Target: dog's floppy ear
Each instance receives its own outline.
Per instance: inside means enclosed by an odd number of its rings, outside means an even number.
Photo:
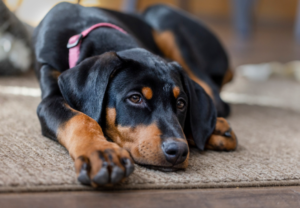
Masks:
[[[115,52],[108,52],[98,56],[92,57],[85,60],[78,65],[64,72],[59,76],[58,80],[58,84],[63,97],[70,106],[75,109],[84,113],[100,123],[101,116],[103,105],[103,101],[108,83],[109,83],[109,79],[114,70],[118,69],[121,66],[122,62],[116,54]]]
[[[194,142],[198,149],[204,150],[205,144],[207,140],[214,130],[216,125],[217,113],[215,107],[211,98],[207,94],[202,87],[188,77],[185,73],[181,71],[183,81],[185,90],[188,96],[188,108],[186,120],[184,128],[185,134],[187,137],[191,136]]]

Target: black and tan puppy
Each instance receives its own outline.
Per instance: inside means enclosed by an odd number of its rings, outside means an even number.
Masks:
[[[98,186],[117,183],[132,173],[134,163],[165,171],[172,171],[188,167],[189,149],[188,144],[195,145],[201,150],[207,149],[231,151],[235,149],[237,144],[236,136],[225,119],[218,117],[228,115],[229,107],[219,98],[219,90],[231,77],[225,52],[217,39],[197,21],[179,11],[162,5],[149,8],[143,15],[138,17],[98,8],[89,8],[67,3],[60,3],[52,9],[36,29],[34,35],[36,62],[36,71],[42,91],[42,100],[37,111],[42,128],[43,135],[59,142],[68,150],[74,162],[79,181],[84,184]],[[74,65],[72,66],[74,47],[78,49]],[[69,38],[78,34],[76,41],[70,42]],[[95,28],[98,23],[110,25]],[[93,27],[85,34],[84,30]],[[66,46],[69,40],[69,50]]]

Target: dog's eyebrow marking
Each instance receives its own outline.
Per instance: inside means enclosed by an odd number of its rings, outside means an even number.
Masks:
[[[152,98],[153,94],[152,90],[150,89],[152,88],[147,87],[143,87],[142,89],[142,93],[146,99],[150,100]]]
[[[180,93],[180,88],[177,86],[176,85],[173,89],[173,94],[175,98],[176,99],[177,99]]]

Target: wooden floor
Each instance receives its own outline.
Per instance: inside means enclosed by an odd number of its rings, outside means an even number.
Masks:
[[[33,208],[37,207],[46,208],[54,207],[83,208],[92,208],[96,207],[107,208],[122,208],[126,207],[135,208],[141,207],[143,208],[158,207],[167,208],[165,207],[179,208],[183,207],[192,208],[206,207],[210,208],[213,207],[230,208],[234,207],[245,208],[269,208],[300,207],[300,187],[273,187],[269,188],[242,188],[220,189],[205,189],[197,190],[193,189],[185,190],[146,190],[132,191],[110,192],[67,192],[45,193],[0,194],[0,208],[15,208],[19,207],[26,208]]]
[[[282,207],[300,207],[300,187],[271,187],[267,188],[243,188],[221,189],[206,189],[198,190],[194,189],[186,190],[149,190],[113,192],[72,192],[40,193],[22,193],[0,194],[0,208],[11,208],[18,207],[27,208],[43,207],[41,208],[54,207],[74,207],[78,208],[97,207],[107,207],[111,208],[116,207],[141,207],[145,208],[150,207],[173,207],[171,208],[184,207],[192,208],[195,207],[220,207],[224,208],[231,207]],[[217,25],[211,24],[210,26],[220,38],[226,47],[230,55],[232,62],[232,66],[236,67],[241,64],[274,61],[286,62],[294,60],[300,57],[300,50],[299,45],[293,40],[293,27],[284,27],[258,28],[252,38],[247,41],[242,41],[235,36],[232,29],[227,25]]]

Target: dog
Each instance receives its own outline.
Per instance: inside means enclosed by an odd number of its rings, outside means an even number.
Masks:
[[[95,7],[85,7],[69,3],[60,3],[51,10],[36,28],[33,37],[36,61],[36,72],[42,92],[42,100],[37,109],[43,135],[58,142],[67,149],[75,164],[75,170],[80,183],[96,187],[117,184],[133,172],[135,163],[146,167],[164,171],[174,171],[187,168],[189,156],[189,146],[194,146],[201,150],[231,151],[236,149],[237,137],[224,117],[228,115],[230,110],[229,106],[221,100],[219,93],[222,86],[232,78],[232,73],[228,66],[228,58],[222,46],[216,37],[197,20],[182,11],[163,5],[156,5],[148,8],[144,13],[132,15]]]

